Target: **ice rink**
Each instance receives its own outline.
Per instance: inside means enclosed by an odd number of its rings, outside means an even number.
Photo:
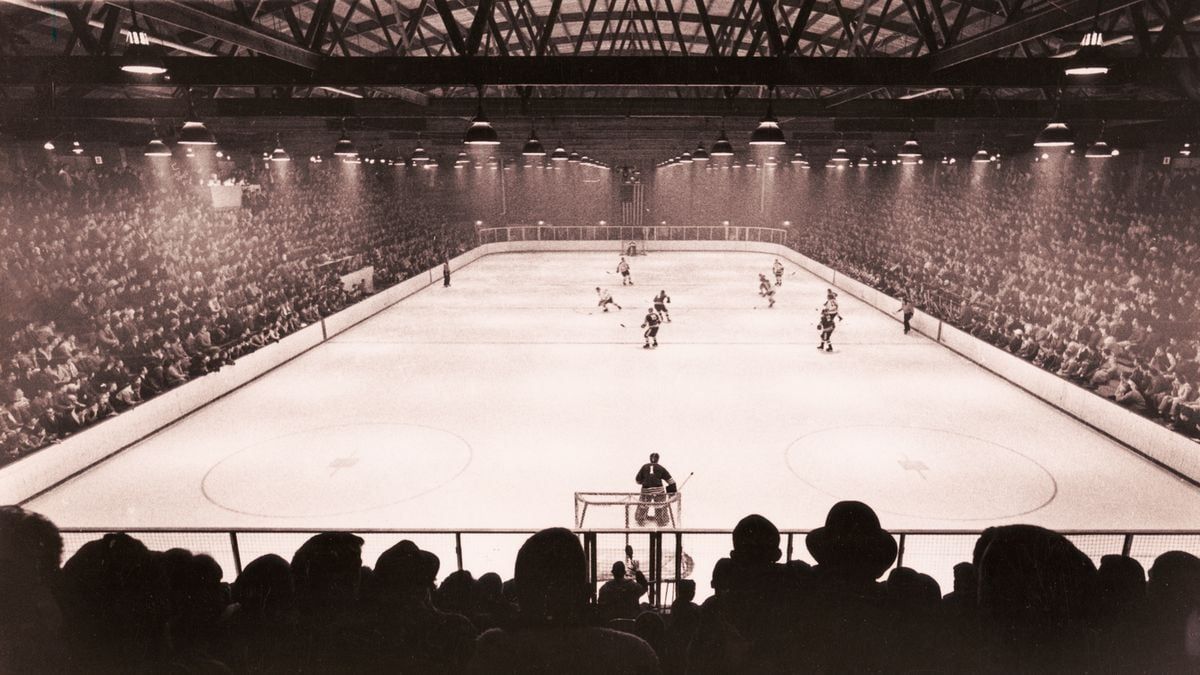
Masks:
[[[887,528],[978,529],[995,524],[1025,522],[1061,529],[1192,528],[1200,508],[1197,488],[919,334],[903,335],[899,323],[843,293],[834,353],[818,352],[815,322],[826,284],[789,264],[773,310],[757,293],[757,274],[770,269],[772,257],[748,253],[652,253],[632,260],[635,286],[621,287],[614,253],[494,254],[455,274],[452,287],[432,286],[25,505],[68,527],[519,528],[572,525],[575,491],[635,491],[634,474],[652,450],[680,480],[694,473],[684,489],[684,527],[730,529],[742,515],[758,511],[781,527],[816,528],[837,499],[860,499],[874,506]],[[652,296],[662,288],[671,295],[671,323],[663,326],[658,350],[643,350],[640,326]],[[598,312],[595,286],[609,287],[623,311]]]

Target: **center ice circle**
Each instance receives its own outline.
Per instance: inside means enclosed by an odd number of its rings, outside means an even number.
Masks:
[[[418,425],[369,423],[331,426],[292,432],[257,442],[233,452],[211,468],[202,480],[202,490],[209,501],[229,511],[250,515],[273,517],[331,516],[364,512],[409,500],[442,487],[461,474],[472,460],[472,448],[464,439],[448,431]]]
[[[865,501],[879,513],[944,520],[992,520],[1029,514],[1049,504],[1058,492],[1055,479],[1043,466],[1012,448],[957,432],[919,427],[854,426],[820,430],[801,437],[790,443],[785,457],[791,471],[801,480],[820,492],[835,498]]]

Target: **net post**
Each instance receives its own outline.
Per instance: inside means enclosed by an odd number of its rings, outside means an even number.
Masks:
[[[794,534],[795,533],[789,532],[787,533],[786,550],[786,557],[785,562],[791,562],[793,558]]]
[[[457,531],[455,533],[455,549],[458,571],[462,571],[463,569],[462,533]]]
[[[243,570],[237,534],[235,531],[230,531],[229,534],[232,554],[235,570],[238,576],[240,576]]]
[[[678,583],[682,576],[682,563],[683,549],[682,542],[683,534],[677,531],[674,533],[675,543],[675,582]]]
[[[1123,538],[1122,549],[1121,556],[1129,557],[1132,548],[1133,538],[1134,535],[1131,533],[1126,533]]]
[[[899,536],[896,567],[899,567],[903,566],[903,559],[905,550],[906,538],[906,534],[902,533]]]
[[[597,561],[597,544],[595,532],[584,532],[584,541],[585,553],[589,563],[589,581],[591,600],[594,605],[596,600],[598,576]]]

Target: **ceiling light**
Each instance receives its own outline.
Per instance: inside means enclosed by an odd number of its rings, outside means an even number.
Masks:
[[[270,154],[270,161],[275,162],[290,162],[291,160],[290,156],[282,146],[279,136],[277,134],[276,139],[275,148]]]
[[[539,157],[547,155],[544,148],[536,136],[536,133],[531,129],[529,139],[526,141],[522,150],[522,155],[529,157]]]
[[[81,155],[84,151],[83,147],[79,140],[75,139],[72,139],[71,144],[71,152],[76,155]]]
[[[709,153],[711,157],[721,157],[732,156],[734,152],[733,148],[724,130],[722,130],[717,140],[713,145]]]
[[[685,164],[689,164],[694,161],[692,156],[689,152],[684,152],[678,159],[680,163]]]
[[[1056,121],[1050,121],[1036,137],[1034,143],[1034,147],[1066,147],[1074,144],[1074,134],[1065,123]]]
[[[913,132],[897,154],[898,157],[904,159],[915,159],[920,158],[922,153],[920,145],[915,135],[915,132]]]
[[[192,117],[184,123],[179,132],[178,143],[182,145],[216,145],[216,140],[210,130],[202,122]]]
[[[146,146],[143,155],[149,157],[170,157],[172,153],[170,149],[161,139],[156,136]]]
[[[128,45],[125,50],[120,67],[122,71],[133,74],[154,76],[163,74],[167,72],[160,48],[150,43],[149,36],[144,32],[137,30],[130,30],[127,35]]]
[[[846,149],[842,146],[838,146],[833,154],[830,161],[835,164],[845,164],[850,163],[851,159]]]
[[[561,145],[556,147],[550,156],[551,161],[558,162],[568,161],[569,155]]]
[[[310,163],[314,164],[318,164],[323,163],[323,158],[319,155],[314,155],[309,158]]]
[[[472,120],[464,136],[463,142],[468,145],[483,145],[490,146],[499,145],[498,134],[484,115],[481,102],[477,109],[476,115]]]
[[[1102,159],[1107,159],[1118,155],[1119,151],[1112,147],[1102,139],[1099,139],[1090,145],[1085,153],[1085,158]]]
[[[456,168],[460,168],[470,163],[470,159],[465,151],[460,151],[457,156],[455,163]]]
[[[430,157],[423,147],[418,146],[414,151],[411,158],[414,165],[422,165],[430,162]]]
[[[55,151],[56,147],[52,139],[46,141],[42,146],[44,150],[49,151]]]
[[[773,114],[773,103],[769,100],[766,114],[760,121],[757,127],[752,133],[749,144],[753,146],[773,146],[786,144],[786,139],[784,133],[780,127],[778,121]]]
[[[341,135],[335,146],[333,153],[334,157],[347,158],[357,157],[358,153],[353,142],[347,135],[344,117],[341,124]]]
[[[580,163],[580,155],[576,152],[573,151],[569,153],[568,160],[571,163]]]
[[[972,159],[972,163],[990,163],[992,160],[991,156],[982,146],[973,154]]]
[[[702,143],[700,143],[692,154],[693,161],[698,162],[707,162],[710,158],[710,154],[704,147]]]
[[[794,165],[802,164],[805,160],[804,156],[801,150],[797,149],[794,153],[790,161]]]
[[[1080,47],[1072,57],[1068,60],[1068,64],[1064,71],[1067,76],[1078,77],[1108,74],[1109,66],[1104,56],[1103,49],[1104,40],[1101,32],[1094,31],[1086,34],[1081,42]]]
[[[1190,142],[1184,142],[1179,150],[1178,154],[1183,157],[1189,157],[1192,153],[1192,147]],[[46,146],[52,146],[52,143],[48,142]],[[52,150],[52,147],[47,148]]]

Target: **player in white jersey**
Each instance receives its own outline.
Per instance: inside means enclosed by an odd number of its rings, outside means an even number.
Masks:
[[[654,309],[662,318],[666,322],[671,322],[670,316],[666,306],[666,304],[670,303],[670,297],[667,295],[665,290],[660,290],[660,293],[654,297]]]
[[[602,289],[598,287],[595,288],[599,298],[598,306],[602,308],[604,312],[608,312],[608,305],[611,304],[616,306],[619,311],[622,307],[613,300],[610,292],[606,289]]]
[[[630,266],[623,256],[621,257],[617,267],[617,272],[622,276],[622,285],[634,285],[631,277]]]
[[[827,297],[826,301],[821,309],[821,315],[818,327],[821,341],[817,350],[833,351],[831,337],[836,327],[835,319],[839,321],[843,320],[839,313],[839,308],[836,300],[837,294],[830,289],[827,289]]]
[[[781,286],[784,272],[784,267],[777,257],[774,261],[772,268],[776,280],[775,282],[775,286]]]

